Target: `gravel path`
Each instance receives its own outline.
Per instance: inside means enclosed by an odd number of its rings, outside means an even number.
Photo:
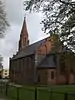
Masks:
[[[0,100],[7,100],[4,96],[0,95]]]
[[[7,100],[4,98],[0,98],[0,100]]]
[[[0,100],[7,100],[4,98],[0,98]]]

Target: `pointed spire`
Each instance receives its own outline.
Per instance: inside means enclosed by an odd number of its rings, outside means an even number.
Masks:
[[[24,15],[24,19],[26,19],[26,12]]]
[[[28,34],[26,22],[26,17],[24,17],[24,20],[21,32],[21,35],[25,35],[24,34],[28,36]]]
[[[20,50],[27,46],[28,45],[29,45],[28,33],[26,23],[26,17],[25,15],[22,28],[20,36],[19,46],[19,50]]]

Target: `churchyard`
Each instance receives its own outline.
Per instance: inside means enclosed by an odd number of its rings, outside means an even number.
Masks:
[[[8,98],[10,99],[8,100],[75,100],[75,85],[59,85],[45,86],[27,86],[13,85],[9,85],[11,84],[7,85],[5,83],[1,83],[0,86],[0,94],[1,94],[7,97]]]

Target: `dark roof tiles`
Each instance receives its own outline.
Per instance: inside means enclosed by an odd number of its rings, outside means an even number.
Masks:
[[[36,67],[39,68],[56,68],[57,65],[56,64],[54,60],[55,59],[53,55],[47,55],[43,61]]]
[[[16,59],[27,56],[33,54],[34,54],[38,47],[42,45],[46,40],[46,38],[44,39],[30,45],[25,47],[25,48],[20,51],[12,58],[13,60]]]

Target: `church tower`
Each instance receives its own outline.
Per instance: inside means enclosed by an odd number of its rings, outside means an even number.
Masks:
[[[21,32],[20,36],[19,45],[19,51],[23,49],[24,48],[29,45],[29,39],[27,38],[29,38],[26,25],[26,18],[24,18],[24,20]]]

